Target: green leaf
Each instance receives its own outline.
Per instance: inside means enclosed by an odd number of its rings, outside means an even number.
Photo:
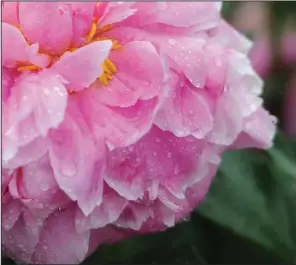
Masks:
[[[221,225],[275,252],[289,262],[294,262],[296,254],[296,194],[295,161],[292,159],[296,157],[291,155],[296,149],[288,148],[289,143],[279,135],[275,147],[266,152],[262,152],[254,150],[238,151],[232,151],[225,154],[220,170],[204,203],[198,210],[201,214]]]

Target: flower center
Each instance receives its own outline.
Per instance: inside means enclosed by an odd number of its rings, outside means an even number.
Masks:
[[[101,28],[98,27],[98,18],[94,16],[92,25],[89,33],[86,37],[87,41],[86,42],[83,46],[87,45],[93,42],[105,40],[109,40],[105,37],[102,37],[102,33],[106,32],[112,28],[112,25],[107,25]],[[105,86],[107,86],[109,81],[113,79],[112,75],[116,73],[117,71],[116,65],[108,58],[102,63],[103,70],[102,74],[96,79]],[[26,71],[38,71],[42,70],[42,68],[36,65],[32,64],[28,65],[24,65],[26,66],[17,67],[19,72]],[[113,44],[112,46],[112,50],[116,50],[121,48],[122,46],[118,44],[118,40],[111,40]],[[52,56],[48,55],[52,58],[52,63],[60,58],[63,54],[61,56],[57,57]],[[79,48],[70,48],[65,52],[72,52],[78,49]],[[18,27],[20,31],[22,30]]]

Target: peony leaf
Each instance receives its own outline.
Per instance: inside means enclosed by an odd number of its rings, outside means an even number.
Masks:
[[[261,152],[254,150],[228,152],[224,156],[220,171],[212,186],[207,198],[198,210],[202,215],[227,228],[273,251],[285,259],[286,261],[291,262],[295,259],[296,245],[296,179],[295,160],[296,156],[291,155],[293,151],[293,147],[287,148],[293,142],[288,142],[280,135],[278,135],[275,146],[270,150],[266,152]]]

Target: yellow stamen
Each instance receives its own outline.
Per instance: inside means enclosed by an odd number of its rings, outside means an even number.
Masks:
[[[115,65],[110,59],[106,59],[103,63],[102,65],[103,69],[103,73],[101,75],[98,79],[103,85],[107,86],[109,81],[113,80],[113,78],[112,74],[116,73],[117,71],[117,69]]]
[[[105,74],[107,79],[110,80],[114,79],[113,78],[112,75]]]
[[[112,40],[113,45],[112,48],[114,50],[116,50],[122,47],[123,46],[119,45],[117,40]]]
[[[70,48],[69,51],[72,52],[77,50],[79,48]]]
[[[97,37],[95,38],[91,41],[96,41],[107,40],[107,38],[105,37]]]
[[[106,74],[112,75],[112,71],[110,70],[109,69],[105,63],[103,63],[103,69]]]
[[[97,31],[97,23],[95,20],[92,24],[90,33],[89,34],[87,39],[88,43],[92,41],[93,38]]]
[[[30,65],[26,66],[23,66],[18,68],[18,70],[19,72],[24,71],[38,71],[42,69],[41,67],[34,65]]]
[[[98,30],[101,32],[105,32],[111,29],[112,29],[112,25],[105,25],[107,26],[104,26]]]
[[[117,69],[115,65],[110,59],[106,59],[104,62],[108,68],[110,70],[111,70],[112,73],[116,73],[117,71]]]
[[[108,80],[105,74],[103,73],[99,78],[100,82],[104,84],[106,87],[108,83]]]

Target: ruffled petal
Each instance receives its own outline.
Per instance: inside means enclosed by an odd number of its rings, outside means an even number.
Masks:
[[[187,81],[182,79],[182,77],[172,74],[172,78],[169,84],[173,87],[171,92],[165,100],[157,114],[155,124],[163,130],[168,130],[174,133],[176,136],[181,137],[192,135],[200,139],[204,137],[212,130],[214,123],[211,99],[203,90],[194,90],[195,88]]]
[[[77,231],[81,232],[84,231],[105,227],[107,225],[116,221],[122,212],[125,207],[127,203],[126,199],[120,196],[106,185],[104,188],[104,194],[102,202],[99,206],[97,206],[94,210],[89,216],[85,217],[83,213],[78,210],[76,216],[75,222]]]
[[[63,81],[59,75],[49,70],[35,74],[31,73],[21,75],[16,81],[13,88],[11,89],[12,93],[6,104],[4,105],[3,116],[3,129],[2,133],[5,149],[3,157],[4,160],[11,160],[19,147],[27,145],[36,138],[40,136],[46,136],[49,129],[57,127],[63,119],[67,101],[67,93]]]
[[[20,24],[22,31],[30,43],[39,43],[41,50],[52,55],[59,55],[67,50],[70,46],[71,39],[73,34],[72,15],[66,4],[55,2],[47,2],[41,3],[35,2],[21,2],[19,5],[19,14]]]
[[[124,108],[107,106],[101,103],[100,94],[97,90],[92,90],[90,89],[80,96],[80,105],[83,113],[92,131],[99,140],[103,136],[106,140],[110,148],[126,146],[133,143],[142,137],[150,128],[152,124],[152,120],[157,110],[159,102],[157,97],[147,100],[140,100],[135,104],[129,107]]]
[[[262,107],[245,119],[242,134],[241,132],[236,141],[233,145],[236,148],[247,148],[252,147],[264,149],[268,149],[272,146],[276,131],[276,125],[277,121],[276,117],[272,116],[266,111]]]
[[[2,2],[2,18],[1,18],[3,22],[11,24],[16,26],[19,25],[19,18],[18,7],[19,3],[17,2]]]
[[[24,62],[28,60],[27,48],[29,47],[29,46],[19,29],[11,25],[6,23],[2,23],[2,65],[5,66],[9,67],[13,67],[15,66],[17,62]]]
[[[103,181],[105,150],[105,146],[102,139],[95,140],[93,135],[83,117],[75,105],[75,101],[70,101],[68,107],[64,122],[58,128],[50,132],[49,137],[51,143],[49,149],[49,154],[55,177],[59,186],[73,201],[77,201],[78,205],[85,215],[89,215],[97,205],[101,203],[102,199]]]
[[[131,7],[135,4],[133,3],[117,2],[111,3],[113,2],[109,2],[106,6],[103,7],[104,9],[102,13],[98,22],[100,28],[105,26],[114,24],[115,23],[122,22],[122,21],[136,13],[137,9]],[[96,12],[101,13],[100,10],[100,5],[98,8],[99,10]]]
[[[112,41],[98,41],[87,45],[73,52],[68,52],[63,55],[51,68],[58,72],[63,78],[69,82],[68,88],[75,91],[84,89],[84,88],[88,87],[99,77],[102,72],[102,64],[107,57],[112,46]]]
[[[130,106],[136,103],[138,99],[143,100],[149,99],[158,95],[163,87],[164,78],[161,60],[157,52],[151,43],[143,41],[132,41],[123,46],[123,50],[113,51],[110,56],[111,61],[116,65],[117,73],[113,76],[113,80],[110,81],[106,87],[101,86],[97,92],[101,102],[107,105],[125,107]]]
[[[36,246],[34,254],[32,258],[31,264],[78,264],[82,262],[85,258],[88,251],[90,231],[86,231],[81,233],[78,233],[75,228],[75,224],[74,220],[75,216],[75,208],[74,206],[62,211],[58,211],[47,219],[46,223],[44,226],[40,235],[40,239],[37,246]]]

